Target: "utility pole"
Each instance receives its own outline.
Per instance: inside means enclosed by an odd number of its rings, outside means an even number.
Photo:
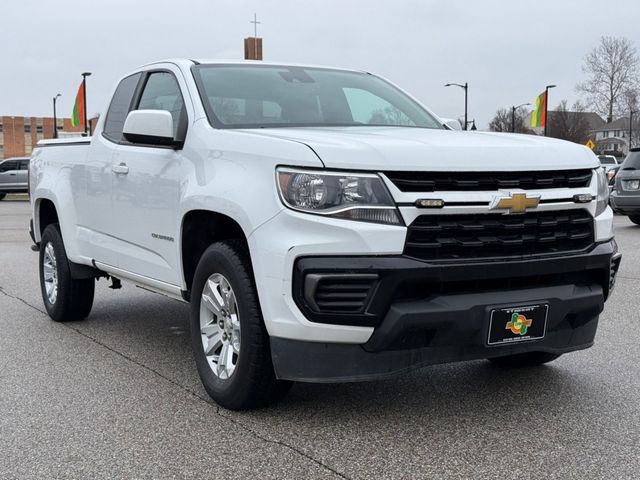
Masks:
[[[57,121],[56,108],[56,104],[57,98],[61,96],[60,92],[57,95],[53,97],[53,132],[52,136],[53,140],[58,138],[57,129]]]

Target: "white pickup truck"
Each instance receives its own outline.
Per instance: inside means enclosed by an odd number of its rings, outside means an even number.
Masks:
[[[109,277],[116,288],[123,279],[191,304],[191,338],[195,362],[205,388],[216,402],[231,409],[253,408],[283,396],[293,381],[334,382],[376,379],[429,364],[484,358],[505,366],[537,365],[593,344],[600,312],[613,286],[620,258],[613,236],[608,184],[596,156],[584,146],[535,136],[453,131],[442,120],[396,86],[370,73],[331,68],[244,62],[173,60],[146,65],[121,79],[91,139],[40,141],[30,160],[31,236],[38,247],[43,301],[53,321],[83,320],[91,311],[96,277]]]

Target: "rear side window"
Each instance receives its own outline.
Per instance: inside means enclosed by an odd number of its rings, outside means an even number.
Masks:
[[[186,123],[186,112],[183,99],[179,85],[174,75],[168,72],[154,72],[149,75],[140,99],[137,110],[162,110],[171,112],[173,120],[173,127],[174,139],[179,140],[184,140]]]
[[[627,156],[624,161],[621,168],[624,170],[628,169],[631,170],[640,170],[640,150],[634,151],[632,150]]]
[[[0,163],[0,173],[10,171],[17,170],[17,162],[15,161],[6,161],[2,163]]]
[[[131,108],[132,102],[141,74],[142,73],[138,73],[125,78],[121,81],[116,90],[108,110],[103,131],[103,135],[112,141],[119,142],[122,140],[123,136],[122,132],[126,118]]]
[[[21,160],[19,163],[19,169],[22,170],[28,170],[29,164],[29,160]]]

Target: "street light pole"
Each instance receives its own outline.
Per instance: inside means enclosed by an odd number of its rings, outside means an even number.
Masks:
[[[545,88],[545,95],[544,116],[544,121],[545,119],[544,128],[544,136],[547,136],[548,115],[549,93],[549,89],[554,88],[557,86],[555,85],[547,85]]]
[[[468,84],[466,81],[464,85],[456,83],[451,83],[445,84],[445,87],[453,86],[457,86],[465,90],[465,103],[464,124],[464,130],[467,130],[468,118]]]
[[[524,103],[517,106],[512,106],[512,113],[511,132],[514,133],[515,133],[515,114],[517,110],[518,109],[523,106],[530,105],[530,103]]]
[[[58,138],[57,129],[57,121],[56,108],[56,104],[57,98],[61,96],[60,92],[57,95],[53,97],[53,133],[52,137],[53,139],[57,139]]]
[[[92,72],[85,72],[81,74],[83,78],[82,83],[83,81],[83,103],[84,125],[84,132],[86,136],[88,134],[88,130],[87,107],[87,102],[86,77],[90,76]]]
[[[633,125],[633,115],[638,112],[636,111],[630,110],[630,114],[629,133],[629,152],[632,147],[632,143]]]

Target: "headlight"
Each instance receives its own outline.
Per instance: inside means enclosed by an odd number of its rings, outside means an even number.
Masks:
[[[397,225],[403,225],[392,198],[380,177],[374,174],[349,173],[291,169],[287,168],[277,168],[277,181],[280,197],[285,205],[293,210],[327,216],[369,222]]]
[[[604,212],[608,204],[609,200],[609,192],[607,176],[603,169],[599,168],[595,169],[595,173],[597,181],[597,185],[598,189],[596,201],[596,211],[595,216],[597,216]]]
[[[640,182],[639,178],[634,180],[626,180],[622,181],[623,187],[626,190],[639,190],[640,188]]]

